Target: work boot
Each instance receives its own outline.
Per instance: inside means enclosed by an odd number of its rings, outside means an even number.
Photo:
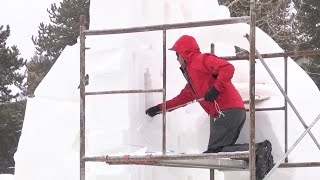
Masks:
[[[270,142],[271,141],[266,140],[262,142],[257,144],[256,151],[256,176],[257,180],[262,180],[267,173],[272,169],[273,165],[273,157],[271,151],[272,153],[272,146]]]

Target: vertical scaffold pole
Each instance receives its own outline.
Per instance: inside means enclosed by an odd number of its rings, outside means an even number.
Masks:
[[[210,169],[210,180],[214,180],[215,178],[215,170],[214,169]],[[213,43],[211,43],[210,49],[212,54],[214,54],[215,50],[215,44]],[[213,121],[213,118],[215,117],[210,116],[210,121]]]
[[[284,104],[285,102],[284,106],[285,120],[285,154],[288,150],[288,105],[287,105],[288,103],[286,98],[284,96]],[[285,79],[285,85],[284,89],[286,94],[288,94],[288,89],[287,91],[288,87],[288,56],[286,56],[284,57],[285,75],[284,73]],[[285,162],[286,163],[288,163],[288,157],[286,157]]]
[[[166,31],[164,28],[163,33],[163,104],[162,108],[163,126],[163,130],[162,147],[162,154],[165,155],[166,153],[166,102],[165,104],[166,100]]]
[[[255,35],[256,17],[255,0],[250,0],[250,19],[251,17],[250,24],[250,34],[249,38],[250,46],[250,85],[249,90],[250,98],[249,113],[250,121],[249,126],[250,130],[249,151],[250,155],[249,156],[249,164],[250,176],[250,180],[256,180],[256,175],[255,171],[256,167],[255,162],[256,157],[255,148]]]
[[[82,159],[85,155],[85,36],[83,32],[85,31],[85,16],[82,15],[80,18],[80,180],[85,180],[85,161]]]

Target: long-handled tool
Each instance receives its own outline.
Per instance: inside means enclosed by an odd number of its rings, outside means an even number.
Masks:
[[[170,111],[184,106],[197,102],[203,101],[205,99],[203,98],[198,98],[200,99],[196,99],[187,103],[180,105],[167,109],[166,110],[166,111]],[[162,113],[162,111],[159,112]]]

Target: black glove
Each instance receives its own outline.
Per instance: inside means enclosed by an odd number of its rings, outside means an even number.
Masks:
[[[205,100],[208,101],[213,102],[215,99],[219,94],[219,93],[214,87],[210,87],[206,93],[204,97]]]
[[[160,108],[157,106],[153,106],[155,107],[152,107],[148,109],[147,109],[145,113],[151,117],[153,117],[158,114],[160,113]]]

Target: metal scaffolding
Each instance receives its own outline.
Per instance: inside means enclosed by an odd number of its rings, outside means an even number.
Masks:
[[[127,28],[121,29],[99,30],[87,30],[85,27],[85,17],[81,15],[80,22],[80,180],[85,180],[85,166],[86,162],[105,162],[111,165],[129,165],[127,164],[177,167],[202,168],[210,169],[210,179],[214,180],[214,169],[225,170],[238,170],[249,169],[250,173],[250,180],[256,180],[255,169],[255,111],[284,110],[285,114],[285,151],[286,153],[281,161],[279,161],[266,177],[268,177],[278,167],[286,168],[291,167],[313,167],[320,166],[320,162],[288,163],[287,156],[301,139],[308,133],[312,138],[320,150],[319,144],[310,131],[313,125],[319,120],[320,116],[308,127],[299,114],[298,111],[294,110],[306,130],[293,146],[288,151],[287,128],[287,103],[294,109],[295,109],[287,95],[287,58],[293,56],[320,55],[320,50],[316,51],[309,51],[291,52],[268,54],[259,54],[255,47],[255,26],[256,28],[255,0],[250,0],[250,16],[216,20],[184,23],[168,24]],[[201,154],[184,154],[170,155],[166,154],[166,69],[166,36],[167,30],[175,29],[232,24],[237,23],[250,23],[250,34],[248,38],[250,45],[250,52],[249,56],[230,56],[221,58],[228,60],[239,60],[250,59],[250,93],[249,108],[250,130],[249,151],[243,152],[233,152]],[[149,155],[131,156],[127,155],[123,156],[103,156],[89,157],[85,156],[85,100],[87,95],[121,94],[126,93],[163,93],[163,107],[162,114],[163,120],[162,135],[162,155]],[[116,34],[143,32],[149,31],[162,31],[163,35],[163,87],[160,89],[138,90],[117,90],[111,91],[85,92],[85,36]],[[285,97],[285,103],[283,107],[267,108],[255,109],[255,61],[257,58],[261,61]],[[275,57],[284,57],[285,67],[285,86],[283,90],[268,67],[264,62],[264,58],[273,58]],[[281,162],[285,159],[285,163]]]

